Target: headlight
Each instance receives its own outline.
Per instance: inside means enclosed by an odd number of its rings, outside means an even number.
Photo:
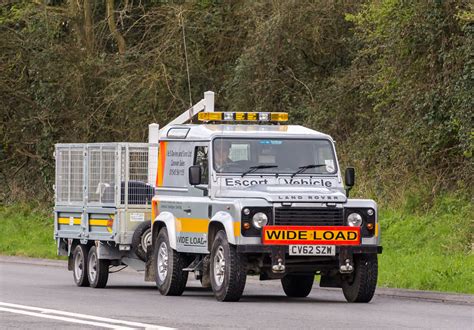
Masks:
[[[250,210],[248,208],[244,208],[243,211],[244,215],[249,215],[250,214]]]
[[[256,213],[255,213],[252,219],[252,220],[254,227],[260,229],[265,226],[268,222],[268,218],[266,214],[262,212],[258,212]]]
[[[348,223],[349,226],[356,227],[360,227],[362,223],[362,218],[360,214],[358,213],[350,213],[347,219]]]

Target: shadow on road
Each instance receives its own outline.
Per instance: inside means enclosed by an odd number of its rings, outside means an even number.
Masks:
[[[308,297],[306,298],[292,298],[280,295],[244,295],[240,301],[243,302],[266,302],[279,303],[283,303],[312,304],[316,303],[333,304],[345,304],[345,302],[341,301],[322,299]]]
[[[301,298],[291,298],[281,294],[250,294],[246,295],[245,292],[240,301],[240,302],[245,303],[263,302],[276,303],[308,304],[322,303],[327,304],[345,304],[345,301],[333,300],[313,297]],[[206,288],[193,286],[186,288],[183,294],[183,298],[189,298],[195,300],[211,300],[216,301],[211,288]],[[156,286],[148,285],[111,285],[107,286],[106,290],[125,290],[148,291],[158,291]]]
[[[135,285],[108,285],[105,290],[109,290],[110,289],[115,290],[119,289],[120,290],[141,290],[158,291],[156,287],[157,286],[153,286]]]

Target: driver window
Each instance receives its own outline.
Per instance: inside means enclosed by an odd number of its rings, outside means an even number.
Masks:
[[[201,168],[201,183],[204,184],[208,184],[208,147],[206,146],[196,146],[195,149],[194,165],[199,165]]]

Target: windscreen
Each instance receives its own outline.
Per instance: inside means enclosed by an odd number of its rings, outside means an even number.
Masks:
[[[333,148],[329,140],[289,139],[249,139],[215,138],[213,146],[213,166],[217,173],[230,173],[263,174],[267,173],[278,174],[303,174],[307,175],[322,174],[333,174],[337,171]]]

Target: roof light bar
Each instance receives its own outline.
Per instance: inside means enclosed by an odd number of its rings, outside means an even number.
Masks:
[[[201,121],[249,121],[272,122],[281,122],[288,121],[288,113],[278,112],[202,112],[198,114],[198,120]]]

